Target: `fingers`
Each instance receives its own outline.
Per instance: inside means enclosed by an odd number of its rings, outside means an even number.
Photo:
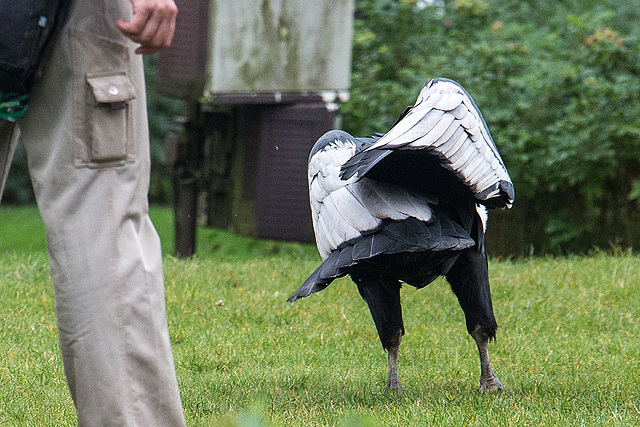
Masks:
[[[169,46],[172,40],[175,29],[175,22],[177,14],[177,8],[172,0],[130,0],[133,5],[133,16],[129,21],[119,20],[117,24],[121,31],[125,35],[135,42],[142,44],[136,49],[136,53],[143,54],[150,54]]]

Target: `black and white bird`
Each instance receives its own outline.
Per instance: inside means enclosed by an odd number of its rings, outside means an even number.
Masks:
[[[382,345],[388,354],[388,388],[401,391],[398,375],[398,350],[405,330],[402,317],[400,295],[401,281],[420,289],[442,275],[448,280],[465,314],[467,330],[477,343],[481,364],[480,391],[505,390],[490,366],[487,342],[495,337],[497,326],[493,311],[484,241],[487,208],[510,207],[514,200],[514,187],[481,113],[469,94],[457,83],[446,78],[431,79],[424,85],[414,106],[408,107],[388,132],[381,136],[359,138],[338,130],[329,131],[316,142],[309,156],[308,175],[313,224],[318,248],[323,262],[288,300],[292,302],[324,289],[336,278],[349,274],[369,307]]]

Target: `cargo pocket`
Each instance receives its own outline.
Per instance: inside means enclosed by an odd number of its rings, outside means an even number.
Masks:
[[[134,87],[127,71],[130,64],[129,50],[127,45],[116,40],[78,29],[70,29],[70,42],[74,73],[73,131],[74,141],[74,163],[76,167],[102,168],[126,165],[135,162],[135,157],[132,100],[136,98]]]
[[[87,107],[87,121],[88,131],[86,135],[89,148],[89,162],[99,164],[118,162],[126,162],[130,156],[130,113],[129,102],[135,98],[134,88],[129,78],[124,72],[120,74],[94,75],[88,75],[86,79],[91,90]]]

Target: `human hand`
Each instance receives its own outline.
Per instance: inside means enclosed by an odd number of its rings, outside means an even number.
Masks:
[[[152,54],[170,45],[172,40],[175,28],[175,23],[178,10],[173,0],[130,0],[133,6],[133,17],[128,21],[120,19],[117,24],[122,33],[134,41],[142,45],[134,51],[139,54]]]

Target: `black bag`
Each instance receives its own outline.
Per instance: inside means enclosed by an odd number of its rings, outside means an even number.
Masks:
[[[51,48],[51,41],[56,32],[62,27],[71,0],[0,0],[0,92],[7,94],[28,95],[43,59]]]

